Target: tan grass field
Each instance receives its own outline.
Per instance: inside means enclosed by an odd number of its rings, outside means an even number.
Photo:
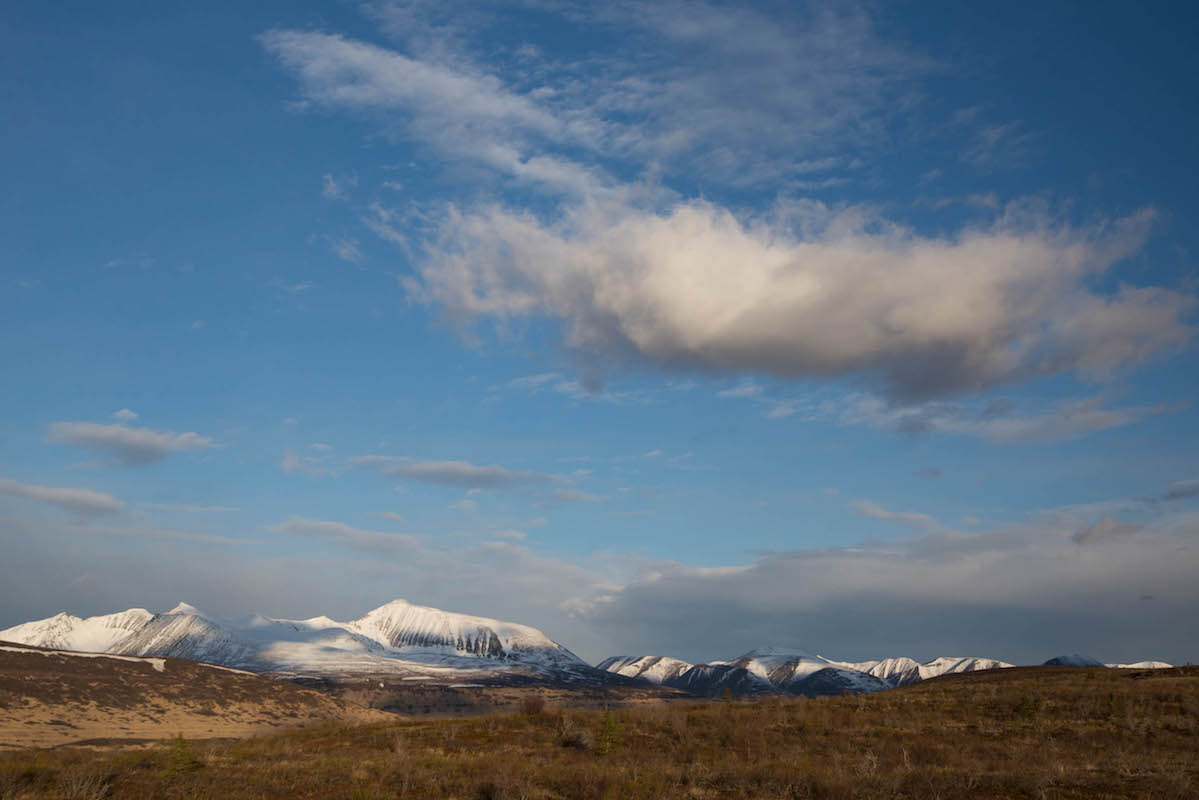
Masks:
[[[1112,798],[1193,798],[1199,796],[1199,667],[1140,673],[1105,669],[1019,668],[946,677],[875,695],[745,702],[676,701],[603,711],[558,709],[533,699],[517,713],[458,719],[410,719],[363,725],[329,723],[305,730],[226,742],[167,741],[147,750],[29,750],[0,755],[0,798],[20,798],[470,798]]]

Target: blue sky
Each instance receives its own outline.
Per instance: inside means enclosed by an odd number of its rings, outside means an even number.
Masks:
[[[1107,659],[1195,659],[1199,517],[1195,233],[1195,18],[1113,4],[721,4],[425,3],[164,5],[18,4],[0,23],[0,70],[7,124],[1,128],[0,455],[0,627],[66,610],[83,614],[188,601],[217,613],[352,617],[393,598],[532,623],[592,660],[621,651],[716,659],[758,645],[799,646],[844,658],[967,653],[1029,662],[1076,649]]]

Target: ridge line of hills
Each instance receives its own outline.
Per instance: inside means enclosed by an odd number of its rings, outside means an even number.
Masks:
[[[277,619],[257,615],[231,620],[207,614],[185,603],[159,615],[140,608],[82,619],[65,613],[0,630],[0,641],[68,651],[102,653],[119,656],[180,658],[284,678],[389,676],[407,680],[468,680],[482,674],[493,680],[543,681],[564,684],[603,684],[654,683],[700,695],[785,693],[811,696],[875,692],[947,674],[1011,667],[1006,661],[975,657],[942,657],[923,664],[906,657],[847,663],[797,650],[761,647],[731,660],[697,664],[662,656],[613,656],[593,667],[540,631],[526,625],[449,612],[396,599],[350,622],[337,622],[324,615],[303,620]],[[1163,661],[1108,665],[1075,653],[1048,660],[1046,666],[1169,668]]]

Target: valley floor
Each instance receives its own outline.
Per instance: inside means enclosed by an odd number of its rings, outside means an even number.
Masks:
[[[327,723],[306,730],[227,742],[168,741],[145,750],[28,750],[0,755],[0,798],[463,798],[998,798],[1191,798],[1199,796],[1199,668],[1136,673],[1122,669],[1022,668],[949,676],[874,695],[744,702],[675,702],[619,708],[613,711],[561,710],[532,698],[516,713],[457,719],[409,719],[362,725]]]

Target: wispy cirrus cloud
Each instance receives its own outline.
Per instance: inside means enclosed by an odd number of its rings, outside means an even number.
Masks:
[[[0,494],[19,497],[43,503],[84,516],[93,516],[119,513],[126,506],[123,501],[109,494],[81,488],[47,487],[22,483],[8,479],[0,479]]]
[[[500,489],[547,484],[562,480],[562,476],[531,471],[514,470],[496,465],[480,466],[465,461],[447,460],[421,461],[412,459],[382,456],[362,456],[350,460],[351,464],[372,469],[390,477],[455,487],[485,489]]]
[[[81,447],[106,457],[109,462],[126,466],[143,466],[162,460],[172,453],[205,451],[224,447],[211,438],[194,432],[176,433],[172,431],[158,431],[147,428],[136,428],[121,424],[104,424],[85,422],[55,422],[50,427],[50,441]]]
[[[1101,396],[1060,401],[1045,408],[1025,410],[1002,398],[996,398],[982,404],[936,402],[906,406],[889,404],[881,397],[857,394],[840,404],[839,419],[846,424],[861,424],[913,435],[936,433],[977,437],[1000,443],[1016,444],[1070,440],[1089,433],[1126,426],[1146,418],[1170,411],[1166,406],[1108,406]]]

